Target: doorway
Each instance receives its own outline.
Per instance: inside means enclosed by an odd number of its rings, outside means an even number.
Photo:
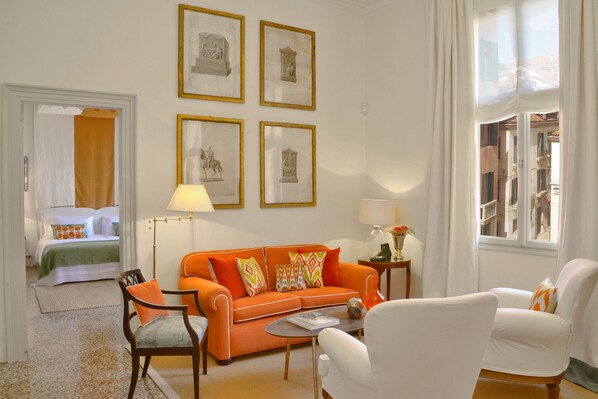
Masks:
[[[26,104],[55,104],[63,106],[83,106],[93,108],[109,108],[118,110],[121,116],[119,120],[119,144],[118,167],[120,171],[118,181],[121,227],[120,251],[123,270],[131,270],[136,264],[135,172],[135,96],[118,94],[58,89],[5,84],[2,88],[2,108],[0,140],[0,164],[4,173],[0,174],[0,252],[0,283],[4,288],[4,296],[0,298],[0,342],[0,361],[14,362],[25,359],[27,348],[26,293],[24,289],[26,282],[25,272],[24,215],[23,185],[24,167],[23,159],[24,147],[23,127],[25,115],[24,110]]]

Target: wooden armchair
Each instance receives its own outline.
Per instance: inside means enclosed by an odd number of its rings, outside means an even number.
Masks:
[[[132,365],[132,372],[128,398],[132,399],[138,378],[140,362],[140,356],[144,356],[145,360],[143,368],[142,377],[146,376],[152,356],[191,355],[193,364],[194,398],[199,399],[199,379],[200,345],[203,357],[203,375],[207,374],[207,346],[208,336],[207,331],[208,323],[207,318],[199,303],[197,290],[160,290],[163,294],[186,295],[192,295],[196,306],[201,316],[189,316],[187,305],[164,305],[146,302],[131,294],[127,288],[146,282],[140,270],[136,269],[120,274],[119,284],[124,298],[123,326],[124,334],[131,347]],[[139,316],[134,306],[130,306],[130,301],[149,309],[182,312],[182,315],[171,315],[158,318],[143,326],[139,326],[133,332],[131,324],[132,319]]]

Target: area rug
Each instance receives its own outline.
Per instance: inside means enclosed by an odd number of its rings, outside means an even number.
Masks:
[[[210,355],[207,375],[200,375],[200,399],[261,399],[266,398],[299,399],[314,399],[312,378],[311,347],[309,343],[294,346],[291,353],[288,381],[283,380],[284,360],[284,349],[273,350],[236,358],[230,366],[219,366]],[[193,380],[190,356],[175,356],[173,357],[153,357],[148,374],[169,399],[193,399]],[[479,379],[472,399],[545,399],[547,394],[545,385],[531,385]],[[598,399],[598,394],[586,390],[564,379],[561,384],[560,399]],[[321,389],[319,385],[319,397],[321,398]]]
[[[207,375],[200,374],[200,399],[231,399],[238,398],[249,399],[253,398],[302,399],[314,399],[311,353],[311,345],[307,343],[294,346],[291,352],[288,381],[283,379],[285,352],[284,348],[267,351],[256,354],[238,357],[229,366],[219,366],[210,355]],[[193,379],[190,356],[164,356],[162,357],[152,357],[149,375],[169,399],[193,399]]]
[[[48,313],[77,310],[121,305],[122,296],[116,280],[103,280],[98,281],[73,283],[67,283],[51,287],[43,286],[33,286],[39,305],[42,314]]]

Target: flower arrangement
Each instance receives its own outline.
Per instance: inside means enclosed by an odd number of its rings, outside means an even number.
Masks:
[[[415,234],[414,230],[410,227],[403,225],[401,226],[395,226],[387,228],[386,231],[390,233],[391,235],[396,236],[405,236],[409,234],[415,235],[413,234]]]

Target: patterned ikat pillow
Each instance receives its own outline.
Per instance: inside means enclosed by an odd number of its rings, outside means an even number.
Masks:
[[[88,234],[86,224],[78,224],[60,225],[56,225],[52,224],[53,238],[58,240],[87,238]]]
[[[326,256],[326,251],[319,252],[311,252],[302,254],[290,252],[289,254],[291,262],[291,264],[295,264],[300,263],[303,271],[303,275],[307,288],[320,288],[324,287],[322,275],[323,266]]]
[[[244,259],[236,258],[237,266],[239,273],[240,274],[246,291],[249,296],[253,296],[267,291],[266,281],[259,265],[255,258],[251,257],[250,259]]]
[[[550,313],[554,313],[556,308],[558,299],[557,293],[557,289],[548,277],[542,282],[540,283],[534,292],[530,301],[529,309],[532,310]]]
[[[276,282],[276,290],[279,292],[285,292],[295,290],[302,290],[307,288],[304,280],[301,261],[294,264],[279,264],[275,266]]]

